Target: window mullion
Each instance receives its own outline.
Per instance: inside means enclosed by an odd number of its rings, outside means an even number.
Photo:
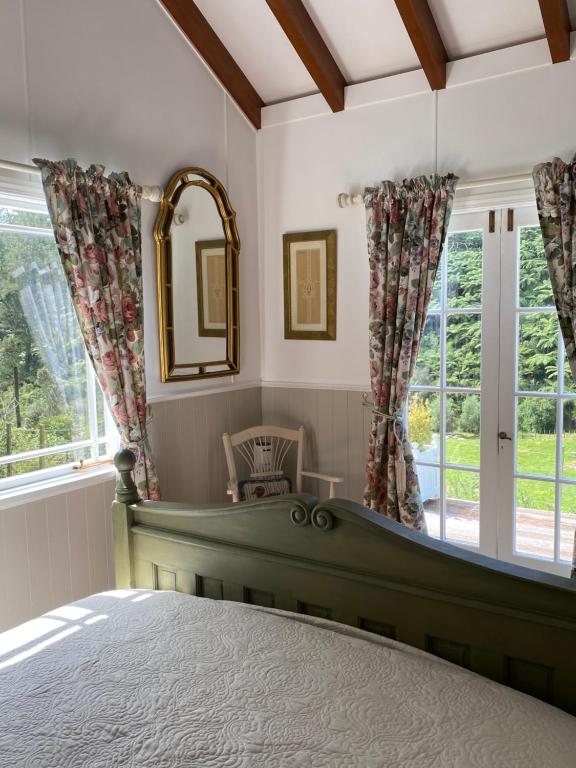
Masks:
[[[440,320],[440,401],[439,405],[440,435],[439,452],[440,478],[440,540],[446,540],[446,488],[445,465],[446,415],[445,399],[446,379],[446,316],[447,294],[447,267],[448,249],[446,248],[441,263]]]
[[[91,444],[91,458],[96,459],[99,453],[98,428],[96,390],[96,379],[92,363],[86,350],[85,352],[86,370],[88,418],[89,424],[89,432]]]
[[[18,462],[31,460],[36,458],[47,457],[64,453],[68,453],[90,447],[92,442],[89,440],[81,440],[43,448],[4,455],[0,455],[0,466]]]
[[[103,395],[104,401],[104,413],[105,435],[106,453],[110,456],[114,454],[120,447],[120,436],[112,415],[111,411]]]
[[[564,440],[563,413],[564,412],[562,394],[564,387],[564,345],[561,333],[559,329],[558,336],[558,350],[557,354],[558,366],[557,395],[556,428],[556,476],[555,499],[554,536],[554,561],[559,563],[560,559],[561,531],[561,518],[562,488],[560,481],[563,474],[563,444]]]

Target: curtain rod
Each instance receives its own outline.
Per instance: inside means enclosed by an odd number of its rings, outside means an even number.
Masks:
[[[522,174],[503,177],[499,177],[464,181],[457,184],[456,192],[487,187],[513,184],[532,183],[532,174]],[[340,208],[363,203],[364,199],[363,194],[359,193],[355,194],[341,193],[337,195],[337,201]]]
[[[38,167],[10,161],[0,160],[0,169],[4,169],[20,173],[40,176],[41,172]],[[142,186],[142,198],[152,202],[160,202],[163,197],[163,189],[159,186]]]

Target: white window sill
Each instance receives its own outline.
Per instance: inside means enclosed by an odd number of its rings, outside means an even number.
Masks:
[[[114,465],[106,465],[89,470],[73,471],[69,474],[34,483],[30,483],[19,487],[7,489],[0,492],[0,509],[7,508],[33,502],[71,491],[110,481],[116,476]]]

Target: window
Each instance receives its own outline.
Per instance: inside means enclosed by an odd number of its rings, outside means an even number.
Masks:
[[[489,231],[488,212],[455,214],[452,219],[441,268],[435,286],[408,403],[408,421],[430,533],[438,538],[473,548],[491,556],[558,573],[568,574],[576,525],[576,388],[565,360],[536,211],[532,206],[515,209],[512,228],[506,211],[496,211],[494,231]]]
[[[9,191],[0,189],[0,490],[69,472],[74,462],[102,458],[110,453],[114,430],[85,349],[60,262],[44,202],[38,198],[9,195]]]
[[[479,545],[480,439],[480,390],[482,303],[482,274],[483,230],[470,229],[451,233],[448,237],[440,272],[437,276],[408,405],[410,430],[423,496],[426,506],[429,532],[434,536],[462,543]]]

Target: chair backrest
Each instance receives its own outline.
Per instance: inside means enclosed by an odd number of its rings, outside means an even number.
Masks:
[[[302,479],[302,462],[304,435],[304,428],[290,429],[280,427],[264,425],[250,428],[234,434],[224,433],[223,439],[230,480],[230,484],[236,485],[239,479],[236,458],[240,460],[246,471],[246,476],[252,478],[276,477],[284,474],[284,464],[291,449],[295,444],[297,449],[296,466],[295,491],[301,493]]]

